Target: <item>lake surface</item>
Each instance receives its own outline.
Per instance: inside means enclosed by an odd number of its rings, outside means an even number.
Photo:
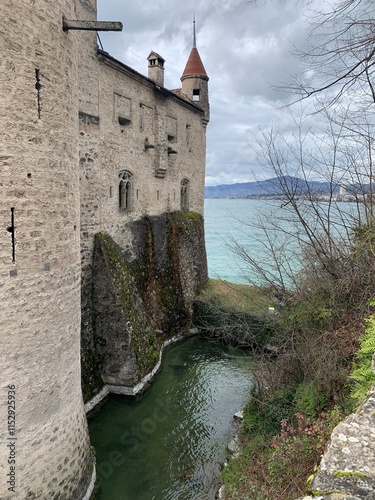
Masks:
[[[245,246],[250,255],[256,255],[260,258],[264,253],[264,235],[261,229],[251,222],[259,216],[274,217],[274,213],[280,210],[281,201],[241,199],[205,199],[204,215],[205,223],[205,235],[208,265],[209,277],[215,279],[221,279],[235,283],[247,283],[255,277],[250,275],[248,266],[233,251],[233,240]]]
[[[263,269],[274,270],[272,254],[269,250],[271,241],[275,249],[280,248],[281,251],[276,253],[285,267],[284,282],[288,285],[287,273],[299,270],[304,265],[299,243],[296,237],[297,232],[302,240],[307,238],[301,231],[301,224],[293,223],[293,219],[298,219],[291,209],[281,200],[225,199],[205,199],[205,235],[209,274],[209,278],[220,279],[236,283],[261,284],[259,277],[253,272],[246,262],[233,252],[233,241],[240,243],[252,258],[254,256]],[[347,240],[347,235],[342,225],[342,220],[346,221],[347,228],[351,226],[356,219],[356,204],[352,203],[341,202],[330,206],[330,218],[332,235],[344,244]],[[318,212],[323,220],[328,209],[328,204],[324,202],[316,202],[315,207],[318,213],[308,209],[308,203],[303,209],[303,202],[300,206],[304,216],[315,233],[320,232]],[[281,228],[279,232],[275,233],[275,227]]]
[[[213,500],[218,487],[220,466],[225,457],[225,449],[233,434],[233,414],[244,406],[249,398],[252,382],[252,361],[245,353],[195,336],[170,349],[165,356],[162,370],[152,386],[140,400],[111,399],[89,423],[91,441],[96,450],[97,466],[101,487],[96,500]]]

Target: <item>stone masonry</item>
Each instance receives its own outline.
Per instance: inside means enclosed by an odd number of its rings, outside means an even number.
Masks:
[[[83,382],[85,399],[92,397],[102,386],[104,375],[97,351],[92,303],[95,277],[93,273],[93,255],[95,235],[102,232],[107,235],[126,253],[129,263],[139,257],[139,251],[134,245],[133,226],[148,217],[161,217],[173,211],[196,212],[203,215],[206,138],[206,128],[209,118],[208,79],[196,47],[191,55],[173,63],[181,66],[182,88],[172,91],[164,88],[164,59],[155,52],[145,55],[145,71],[148,65],[148,76],[143,75],[101,50],[97,49],[96,32],[84,32],[79,55],[79,67],[81,86],[79,90],[79,123],[81,222],[82,310],[82,354]],[[79,17],[86,19],[96,20],[95,0],[80,2]],[[183,279],[183,287],[194,293],[197,284]],[[182,72],[188,58],[191,64],[192,58],[199,63],[187,66],[194,71]],[[181,263],[180,273],[185,276],[184,266],[195,265],[186,261]],[[167,234],[160,234],[158,242],[166,241]],[[200,242],[191,240],[190,245],[200,248]],[[203,277],[207,274],[205,265],[200,272]]]
[[[93,329],[92,300],[93,283],[92,264],[95,235],[104,233],[122,250],[130,266],[136,257],[132,225],[154,217],[155,227],[171,213],[203,212],[206,127],[209,118],[208,79],[195,47],[193,53],[195,63],[186,66],[181,89],[171,91],[163,87],[164,60],[152,51],[149,56],[149,77],[143,76],[97,47],[96,31],[63,31],[63,18],[96,21],[96,0],[2,0],[0,11],[0,98],[1,106],[0,137],[1,197],[0,218],[3,236],[0,240],[0,499],[71,500],[85,498],[95,473],[81,391],[80,336],[81,324],[83,353],[94,361],[90,366],[100,385],[103,381],[97,364]],[[207,273],[202,221],[196,231],[199,242],[188,231],[181,236],[182,248],[167,266],[183,297],[189,302]],[[153,239],[162,249],[166,235],[159,232]],[[185,60],[172,62],[184,67]]]
[[[86,493],[93,471],[93,463],[80,383],[80,243],[78,127],[78,52],[80,34],[62,31],[62,17],[76,17],[76,3],[72,0],[2,0],[1,5],[0,28],[0,80],[1,110],[0,131],[1,201],[0,216],[2,235],[0,242],[0,318],[1,326],[0,349],[0,493],[1,499],[81,499]]]

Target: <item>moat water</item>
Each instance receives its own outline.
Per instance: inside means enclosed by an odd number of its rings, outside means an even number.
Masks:
[[[162,370],[149,390],[137,401],[115,398],[111,399],[89,423],[91,442],[95,448],[100,487],[96,500],[213,500],[220,481],[220,467],[225,458],[225,450],[234,433],[233,414],[244,406],[248,399],[252,385],[252,359],[244,352],[197,337],[193,337],[170,349],[165,355]]]

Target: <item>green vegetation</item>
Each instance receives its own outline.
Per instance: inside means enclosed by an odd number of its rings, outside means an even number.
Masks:
[[[272,354],[270,340],[275,337],[275,322],[268,312],[268,307],[274,304],[274,299],[270,298],[270,290],[234,284],[218,280],[209,280],[207,284],[200,292],[194,305],[194,324],[206,335],[234,345],[251,348],[256,351],[269,351],[268,355]]]
[[[269,289],[263,289],[258,287],[241,284],[236,284],[221,280],[209,279],[206,285],[201,291],[199,295],[199,300],[209,303],[216,303],[220,306],[234,312],[253,314],[260,315],[268,311],[268,307],[274,305],[273,291]]]
[[[86,403],[96,394],[101,390],[104,384],[100,372],[101,358],[97,350],[93,349],[86,348],[81,355],[81,363],[82,381],[85,381],[82,384],[82,391],[84,403]]]
[[[186,224],[193,223],[198,224],[201,226],[203,222],[203,218],[202,215],[196,212],[190,211],[186,212],[180,211],[169,212],[169,219],[180,223],[181,224]]]
[[[294,500],[298,495],[302,495],[306,489],[309,476],[313,473],[333,429],[344,415],[338,406],[326,411],[318,413],[313,419],[295,411],[296,387],[285,387],[260,397],[258,392],[254,392],[253,397],[246,407],[244,413],[244,421],[241,437],[243,445],[243,451],[239,457],[229,461],[228,466],[223,469],[222,476],[226,485],[226,498],[240,500],[244,499],[259,500]]]
[[[364,399],[375,380],[371,367],[372,355],[375,350],[375,313],[365,320],[366,327],[363,335],[363,319],[375,302],[368,304],[367,293],[375,293],[375,284],[371,285],[368,276],[369,255],[362,238],[353,241],[354,260],[350,254],[343,263],[347,270],[350,263],[356,266],[357,279],[348,281],[344,274],[338,275],[334,284],[326,278],[324,284],[330,283],[323,294],[321,281],[317,291],[310,287],[308,295],[302,286],[299,293],[287,294],[284,307],[270,315],[266,312],[273,299],[269,288],[259,288],[210,280],[199,296],[196,308],[197,322],[212,334],[227,341],[241,338],[239,345],[253,348],[255,344],[263,349],[257,349],[257,383],[250,400],[244,410],[244,419],[241,431],[242,453],[223,469],[222,476],[226,486],[226,498],[240,500],[293,500],[306,492],[334,427]],[[360,282],[366,283],[366,293],[360,290],[355,294]],[[229,324],[240,330],[236,338]],[[336,296],[337,290],[346,290],[346,299],[341,293]]]
[[[371,314],[365,321],[366,325],[364,334],[359,338],[360,348],[357,353],[353,365],[353,369],[350,375],[350,378],[352,382],[352,388],[351,395],[356,405],[362,403],[368,395],[371,388],[375,383],[375,374],[372,368],[372,361],[375,350],[375,314]],[[371,300],[370,304],[375,307],[375,300]]]
[[[339,471],[335,473],[336,478],[337,477],[352,477],[365,478],[370,476],[358,471]]]

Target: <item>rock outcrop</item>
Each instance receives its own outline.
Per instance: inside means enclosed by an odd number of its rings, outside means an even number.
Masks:
[[[207,281],[207,269],[204,239],[203,219],[199,214],[191,212],[172,212],[161,216],[145,217],[132,222],[129,226],[129,248],[125,249],[114,241],[107,233],[96,234],[93,263],[92,299],[91,303],[94,335],[92,342],[95,352],[92,371],[99,372],[102,379],[100,390],[103,385],[114,386],[133,387],[139,383],[146,374],[151,372],[159,360],[160,351],[167,340],[184,331],[188,332],[191,325],[194,298],[198,290]],[[91,399],[99,390],[91,391],[89,387],[85,392]]]
[[[375,499],[375,390],[363,405],[354,413],[350,415],[337,426],[333,431],[330,442],[325,451],[319,469],[308,486],[310,496],[305,496],[302,500],[348,500]]]

